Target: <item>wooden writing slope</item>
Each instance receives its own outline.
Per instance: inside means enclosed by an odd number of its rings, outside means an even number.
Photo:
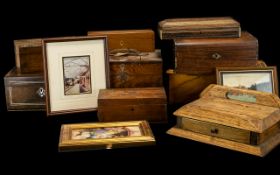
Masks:
[[[264,156],[280,143],[280,101],[279,97],[273,94],[262,92],[244,89],[231,88],[218,85],[209,85],[200,95],[201,98],[188,104],[175,111],[174,114],[177,118],[177,126],[170,129],[167,133],[173,135],[198,141],[226,148],[251,154],[259,156]]]

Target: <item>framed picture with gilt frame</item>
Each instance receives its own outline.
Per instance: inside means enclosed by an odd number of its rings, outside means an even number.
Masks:
[[[73,124],[65,124],[61,126],[61,129],[59,145],[59,152],[72,151],[92,150],[99,149],[110,149],[115,148],[136,146],[155,145],[155,140],[152,131],[147,121],[130,121],[126,122],[109,122]]]

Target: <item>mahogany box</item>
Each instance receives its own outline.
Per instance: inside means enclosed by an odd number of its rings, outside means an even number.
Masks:
[[[103,122],[116,121],[125,121],[142,120],[146,120],[150,122],[167,122],[167,103],[165,91],[163,87],[151,87],[149,88],[124,88],[108,89],[104,89],[99,91],[98,102],[98,116],[99,120]]]
[[[192,38],[184,39],[175,39],[175,69],[176,73],[195,74],[206,74],[215,72],[215,67],[238,67],[251,66],[257,63],[258,55],[258,40],[248,32],[242,32],[241,38],[210,38],[190,39]]]
[[[201,94],[199,99],[192,102],[180,108],[173,113],[177,118],[177,125],[169,130],[168,133],[172,135],[189,139],[226,148],[259,156],[264,156],[280,143],[280,100],[278,96],[274,94],[251,90],[234,88],[211,84]]]

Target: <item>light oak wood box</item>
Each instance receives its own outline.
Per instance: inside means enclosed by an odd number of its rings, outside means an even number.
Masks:
[[[177,126],[168,131],[169,134],[222,147],[255,155],[260,156],[264,156],[280,143],[280,100],[277,95],[268,93],[244,89],[233,88],[217,85],[209,85],[201,94],[199,99],[188,104],[175,111],[174,114],[177,118]]]
[[[98,116],[99,120],[104,122],[115,121],[125,121],[142,120],[146,120],[150,122],[167,122],[167,101],[165,91],[163,87],[150,87],[148,88],[121,88],[107,89],[103,89],[99,91],[98,102]]]
[[[145,52],[143,56],[134,55],[130,56],[110,56],[110,88],[125,88],[148,87],[162,87],[162,60],[160,50],[156,50],[155,52]]]
[[[181,39],[177,39],[174,41],[175,45],[175,70],[177,73],[194,74],[207,74],[215,72],[216,67],[246,67],[256,64],[258,57],[258,40],[254,36],[249,33],[244,31],[240,38],[221,38]]]
[[[160,39],[164,39],[187,38],[229,38],[240,37],[240,25],[237,21],[230,17],[210,17],[206,18],[184,18],[166,19],[162,21],[159,22],[158,27]]]
[[[116,49],[135,49],[142,52],[153,52],[155,49],[155,39],[153,30],[149,29],[145,29],[141,30],[121,30],[101,31],[89,31],[88,34],[90,36],[107,36],[108,40],[108,50],[110,51]]]
[[[14,68],[6,74],[4,78],[5,85],[6,103],[8,112],[9,111],[28,111],[41,110],[45,110],[46,106],[45,105],[45,94],[44,85],[45,87],[44,79],[42,74],[23,74],[16,68]]]
[[[42,44],[42,39],[24,39],[20,40],[14,40],[15,59],[16,65],[17,68],[20,69],[21,73],[39,73],[43,72],[43,63]]]

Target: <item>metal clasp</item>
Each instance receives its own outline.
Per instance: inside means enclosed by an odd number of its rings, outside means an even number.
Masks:
[[[221,54],[216,53],[212,54],[212,58],[217,59],[221,58],[223,56],[219,55]]]
[[[41,87],[36,91],[36,92],[40,98],[43,98],[45,95],[45,89]]]

